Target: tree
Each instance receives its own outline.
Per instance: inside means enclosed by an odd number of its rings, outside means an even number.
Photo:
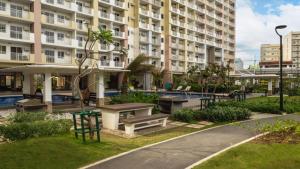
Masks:
[[[84,98],[82,93],[81,92],[80,87],[80,83],[79,85],[81,78],[82,78],[93,72],[97,72],[99,71],[97,62],[94,62],[90,65],[83,66],[86,61],[89,60],[94,60],[99,61],[99,58],[93,56],[99,54],[99,52],[94,52],[94,47],[97,42],[101,43],[99,44],[109,45],[113,44],[112,32],[109,30],[107,30],[99,28],[100,29],[96,31],[92,31],[89,27],[88,32],[88,34],[84,49],[85,53],[82,57],[78,57],[76,58],[76,62],[78,66],[78,73],[75,77],[73,83],[73,93],[74,97],[79,96],[81,110],[84,111]],[[119,48],[113,47],[115,48],[111,51],[121,51],[119,52],[123,55],[127,54],[124,48]]]
[[[136,77],[136,75],[138,75],[151,72],[155,67],[155,66],[151,64],[146,64],[145,62],[149,59],[143,54],[139,54],[131,63],[130,62],[126,68],[127,71],[128,69],[128,72],[125,72],[123,79],[123,84],[121,92],[123,94],[127,94],[128,92],[128,84],[133,81]]]

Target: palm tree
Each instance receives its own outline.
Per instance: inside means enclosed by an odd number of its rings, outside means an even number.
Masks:
[[[145,62],[149,59],[143,54],[138,55],[126,68],[126,69],[130,71],[124,74],[123,81],[123,85],[121,91],[122,94],[127,94],[128,92],[128,83],[132,82],[135,78],[137,74],[138,75],[151,72],[155,67],[155,66],[151,64],[146,64]]]

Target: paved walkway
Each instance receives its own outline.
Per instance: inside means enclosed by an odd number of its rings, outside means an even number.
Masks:
[[[258,123],[258,121],[264,123],[273,122],[279,119],[292,119],[300,121],[300,115],[287,115],[285,116],[275,117],[243,122],[242,125],[228,125],[210,129],[180,138],[155,145],[150,147],[144,148],[122,156],[109,160],[89,168],[92,169],[183,169],[209,156],[230,146],[250,138],[258,134],[258,133],[253,130]]]

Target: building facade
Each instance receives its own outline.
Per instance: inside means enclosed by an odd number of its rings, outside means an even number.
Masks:
[[[172,81],[172,75],[185,73],[190,66],[198,65],[203,69],[208,63],[226,64],[235,58],[235,0],[0,0],[0,68],[5,68],[29,64],[43,64],[76,65],[76,57],[81,57],[84,52],[84,42],[87,37],[88,25],[94,30],[100,28],[112,30],[115,46],[121,46],[128,49],[128,58],[123,58],[119,52],[113,50],[113,45],[99,44],[95,45],[94,51],[100,53],[94,57],[99,61],[98,65],[104,69],[125,69],[125,64],[131,61],[139,54],[144,54],[149,58],[147,62],[154,65],[158,68],[165,69],[167,73],[165,81]],[[16,88],[21,86],[22,72],[18,73],[0,73],[0,86],[10,86]],[[56,72],[60,75],[55,83],[57,88],[69,86],[70,76],[62,74],[65,72]],[[145,74],[144,83],[144,88],[149,88],[150,76]],[[118,73],[106,78],[110,81],[117,80]],[[86,64],[91,65],[93,61],[89,59]],[[112,82],[111,87],[116,85]]]
[[[288,58],[293,62],[293,68],[295,68],[300,69],[300,32],[289,32],[284,38],[284,43],[283,41],[284,47],[283,45],[284,55]]]

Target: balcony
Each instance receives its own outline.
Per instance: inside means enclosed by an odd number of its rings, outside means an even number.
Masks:
[[[30,53],[23,53],[11,52],[10,55],[10,60],[13,61],[17,61],[26,62],[30,61]]]
[[[145,54],[147,56],[151,55],[150,54],[150,52],[148,50],[144,49],[140,49],[140,53]]]
[[[94,12],[93,14],[94,10],[91,8],[90,8],[82,6],[77,6],[77,12],[91,16],[93,16]]]
[[[195,52],[200,53],[205,53],[204,49],[202,48],[198,48],[200,47],[196,48],[195,47]]]
[[[47,15],[42,15],[41,20],[42,23],[44,24],[51,25],[56,27],[58,26],[68,29],[75,29],[75,22],[70,20],[60,20],[56,18],[45,16]]]
[[[112,46],[110,45],[104,44],[100,44],[100,50],[103,51],[108,51],[112,50]]]
[[[172,71],[180,72],[184,72],[184,67],[178,66],[172,66]]]
[[[124,35],[124,32],[119,31],[115,31],[114,29],[113,34],[114,37],[122,38],[126,37]]]
[[[21,19],[22,21],[33,22],[34,20],[34,16],[33,12],[22,10],[16,10],[10,9],[7,5],[4,11],[0,10],[0,15],[6,16],[6,17],[14,19]]]
[[[76,11],[77,8],[75,3],[73,2],[71,2],[63,1],[63,3],[59,3],[59,1],[53,0],[41,0],[42,5],[43,4],[50,5],[50,6],[59,8],[70,11]]]
[[[107,60],[103,60],[99,61],[99,68],[110,68],[114,69],[119,68],[124,68],[124,62],[119,61]]]
[[[82,31],[87,32],[88,30],[88,28],[86,24],[83,24],[77,23],[76,26],[77,29]]]
[[[150,55],[151,57],[156,58],[160,58],[161,56],[160,52],[154,51],[152,51]]]
[[[155,45],[161,45],[161,44],[160,40],[156,39],[152,39],[152,44]]]
[[[99,17],[102,18],[112,20],[111,15],[110,14],[105,12],[99,11]]]
[[[194,41],[195,39],[194,35],[187,35],[188,40]]]
[[[125,4],[124,6],[125,3],[117,0],[99,0],[99,2],[100,2],[114,6],[120,8],[125,8]]]
[[[159,21],[160,17],[160,15],[161,14],[157,13],[152,12],[152,18],[158,19]]]
[[[149,11],[145,9],[140,8],[139,10],[140,14],[147,16],[149,16]]]
[[[149,38],[148,38],[145,36],[140,36],[140,41],[145,43],[149,43]]]
[[[25,31],[19,32],[8,30],[5,32],[0,32],[0,39],[5,40],[14,41],[14,42],[18,41],[19,42],[30,43],[34,43],[34,33],[29,32]]]
[[[120,16],[114,15],[114,21],[122,23],[124,22],[124,17]]]
[[[41,37],[41,40],[42,44],[46,44],[47,45],[63,47],[70,48],[74,48],[79,45],[78,44],[77,40],[69,38],[66,38],[66,36],[63,40],[57,39],[57,36],[51,37],[52,36],[47,36],[43,34]]]
[[[158,26],[152,26],[152,31],[159,32],[161,31],[161,28]]]
[[[161,7],[161,1],[159,0],[152,0],[152,4],[157,6],[160,7]]]
[[[140,22],[139,24],[141,28],[145,29],[149,29],[149,24]]]

